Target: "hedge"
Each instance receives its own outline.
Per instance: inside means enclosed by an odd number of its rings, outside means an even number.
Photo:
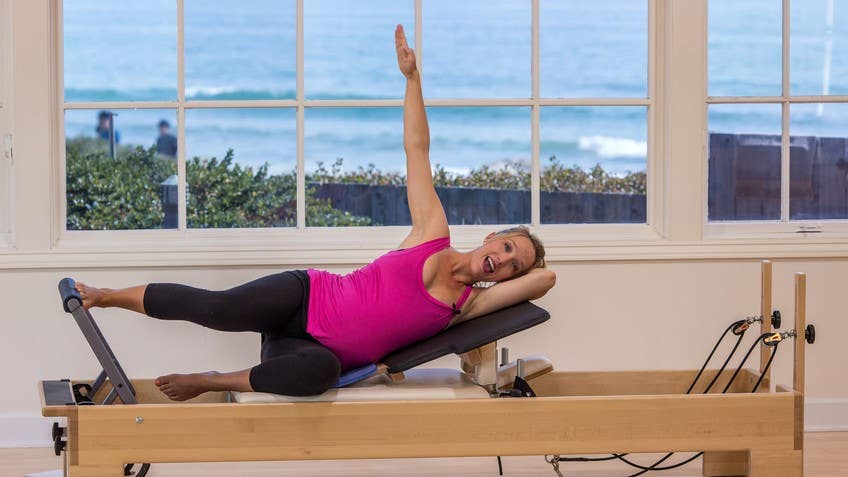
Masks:
[[[119,146],[114,159],[109,156],[107,142],[98,139],[79,137],[67,140],[67,229],[74,230],[151,229],[164,227],[164,217],[161,183],[178,172],[174,158],[156,154],[153,147]],[[222,159],[194,157],[186,161],[187,179],[187,223],[190,228],[283,227],[296,225],[296,173],[268,175],[268,163],[255,170],[235,163],[233,150],[228,150]],[[576,167],[565,167],[554,155],[542,171],[541,184],[542,191],[629,193],[645,194],[645,172],[630,173],[622,177],[611,175],[598,165],[588,171]],[[437,164],[434,171],[435,186],[508,189],[530,189],[530,171],[525,163],[508,162],[498,168],[486,164],[463,175],[448,172]],[[307,184],[332,183],[386,185],[405,185],[405,177],[402,173],[380,171],[372,164],[342,173],[343,159],[338,159],[328,168],[319,161],[317,170],[306,175]],[[306,188],[307,223],[313,226],[356,226],[371,225],[371,218],[355,216],[332,207],[328,199],[317,199],[311,186]]]

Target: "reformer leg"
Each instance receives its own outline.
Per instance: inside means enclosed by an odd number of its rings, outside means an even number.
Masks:
[[[748,477],[803,477],[803,455],[802,451],[794,450],[785,450],[757,451],[751,450],[749,456],[749,470]]]
[[[705,452],[703,456],[703,467],[702,471],[704,477],[744,476],[748,473],[749,453],[744,451],[738,452],[713,452]]]

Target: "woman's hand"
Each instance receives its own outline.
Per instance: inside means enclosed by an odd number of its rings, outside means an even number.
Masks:
[[[412,76],[417,70],[415,55],[412,49],[408,47],[404,31],[402,25],[397,25],[395,33],[395,39],[399,70],[408,78]]]

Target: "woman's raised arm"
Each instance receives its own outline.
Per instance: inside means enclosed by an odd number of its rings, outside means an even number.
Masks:
[[[430,135],[424,103],[419,72],[416,65],[415,54],[408,46],[402,25],[397,25],[395,39],[399,68],[407,79],[405,92],[403,117],[404,123],[404,148],[407,160],[407,195],[412,221],[412,230],[407,238],[401,243],[401,248],[413,246],[432,239],[449,236],[449,229],[445,213],[434,188],[429,158]]]

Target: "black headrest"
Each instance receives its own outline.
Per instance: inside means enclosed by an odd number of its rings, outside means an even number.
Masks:
[[[460,323],[428,339],[420,341],[393,353],[380,361],[388,366],[388,371],[392,373],[401,372],[446,355],[464,353],[544,322],[550,318],[549,312],[527,301],[507,308]]]

